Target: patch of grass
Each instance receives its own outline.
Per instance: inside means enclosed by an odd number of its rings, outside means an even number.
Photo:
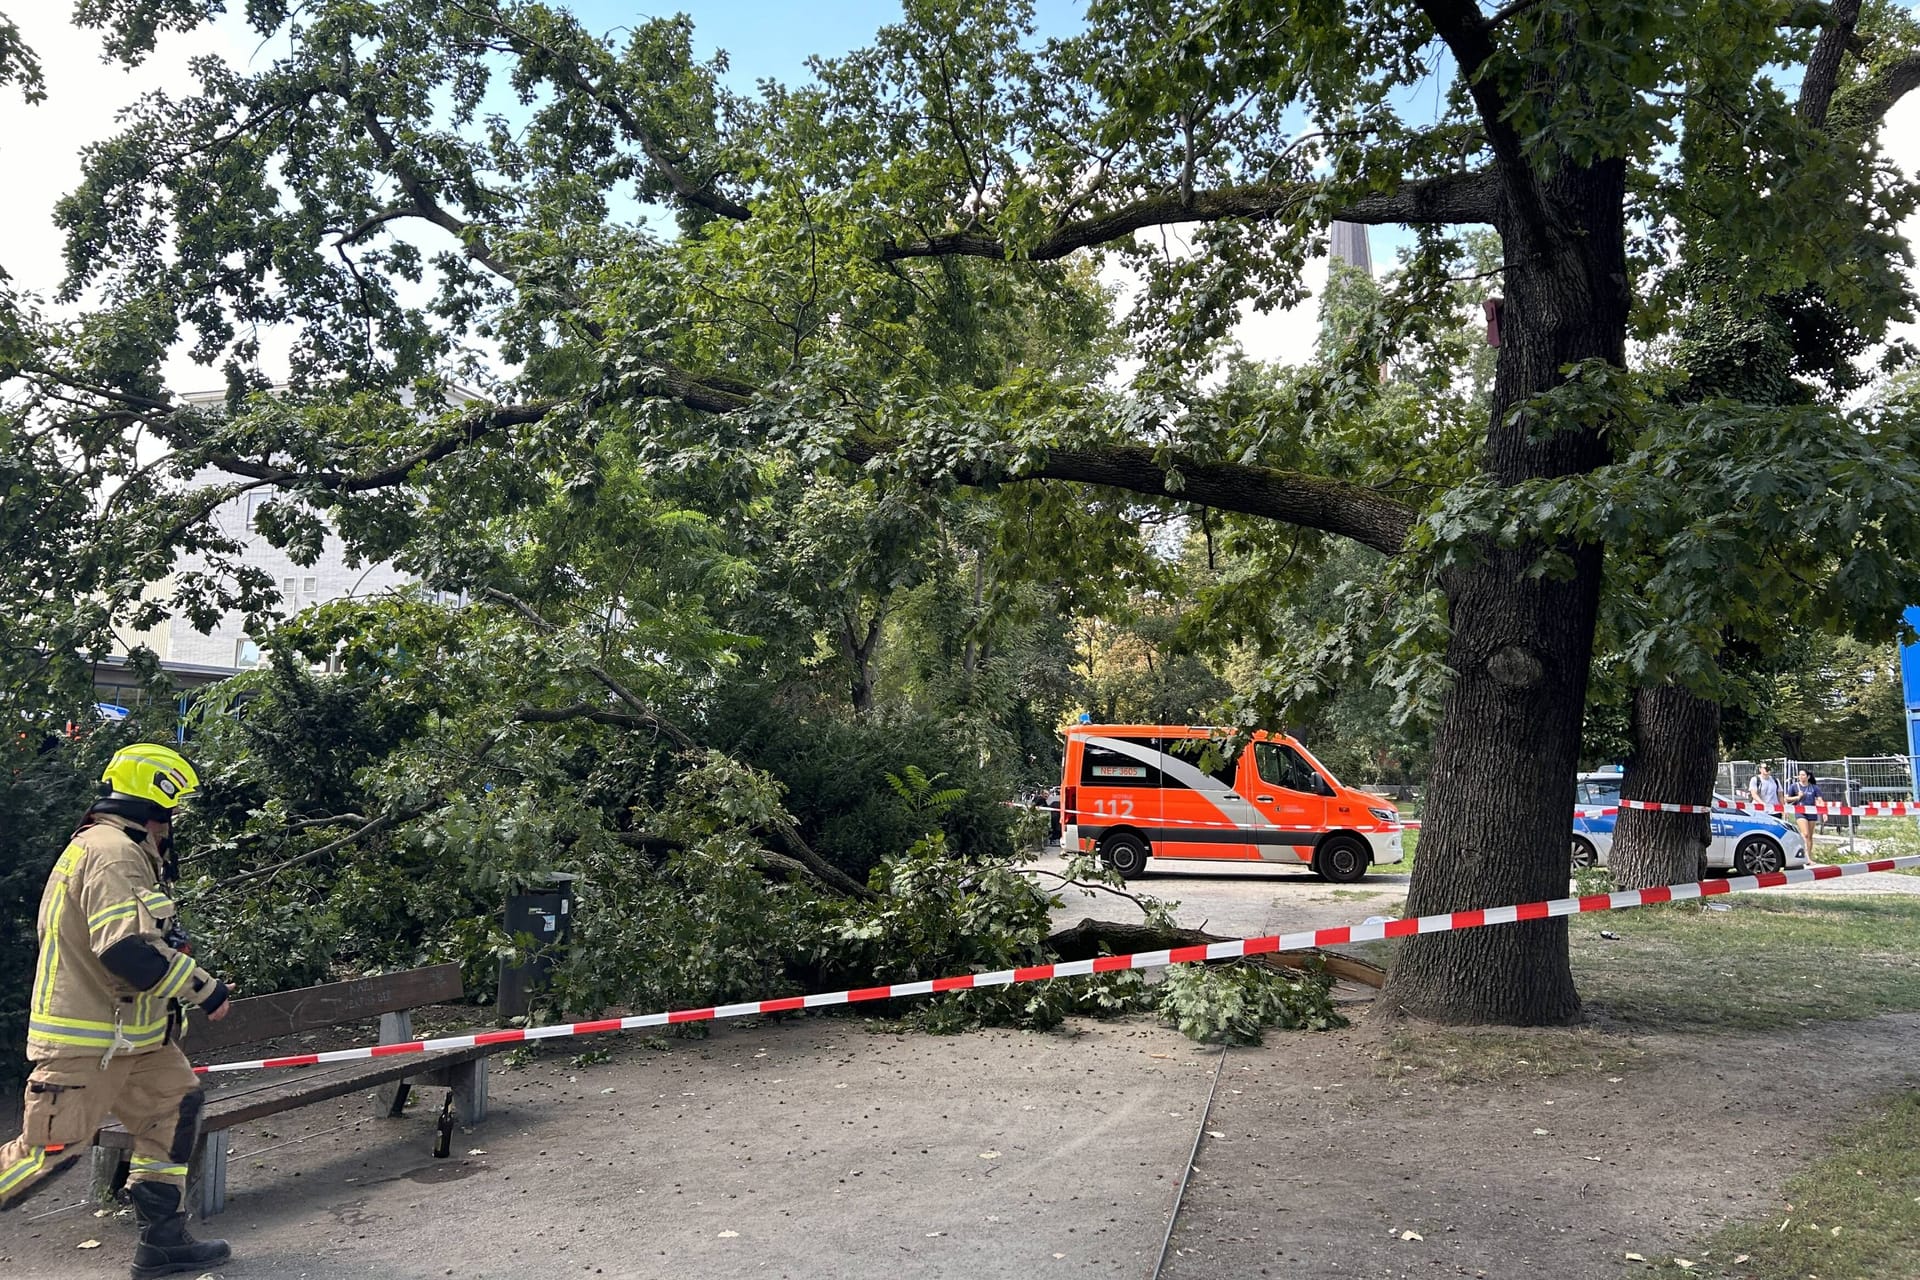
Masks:
[[[1725,1277],[1732,1280],[1801,1280],[1805,1277],[1908,1277],[1920,1275],[1920,1094],[1909,1093],[1875,1108],[1871,1119],[1835,1140],[1835,1152],[1787,1181],[1782,1206],[1769,1219],[1725,1227],[1702,1246],[1691,1271],[1663,1259],[1655,1269],[1662,1274]]]
[[[1863,821],[1858,835],[1874,844],[1871,853],[1862,848],[1850,853],[1843,839],[1822,839],[1817,843],[1814,856],[1821,862],[1838,863],[1920,855],[1920,823],[1911,818],[1890,818]],[[1920,875],[1920,868],[1901,868],[1893,874]]]
[[[1387,890],[1370,890],[1336,889],[1329,892],[1328,897],[1337,900],[1369,900],[1384,896]]]
[[[1393,1031],[1374,1055],[1374,1075],[1387,1079],[1440,1081],[1451,1084],[1495,1083],[1552,1078],[1574,1073],[1615,1075],[1644,1060],[1646,1051],[1622,1037],[1587,1028],[1566,1029],[1465,1031],[1410,1029]]]
[[[1903,895],[1783,895],[1771,891],[1716,900],[1726,911],[1709,910],[1705,904],[1675,904],[1573,918],[1570,922],[1575,979],[1590,1009],[1632,1026],[1749,1031],[1813,1021],[1857,1019],[1920,1009],[1920,898]],[[1621,936],[1616,941],[1600,938],[1602,928]]]

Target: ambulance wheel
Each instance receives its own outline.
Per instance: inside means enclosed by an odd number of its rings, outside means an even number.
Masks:
[[[1126,833],[1115,833],[1101,842],[1100,851],[1103,860],[1124,879],[1132,879],[1144,874],[1149,854],[1146,844],[1137,836]]]
[[[1312,860],[1312,869],[1327,880],[1338,883],[1352,883],[1361,880],[1370,869],[1371,851],[1366,844],[1351,836],[1339,835],[1330,838],[1321,844]]]

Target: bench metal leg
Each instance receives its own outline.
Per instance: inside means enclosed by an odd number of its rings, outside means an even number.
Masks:
[[[408,1083],[403,1079],[376,1089],[376,1115],[385,1118],[397,1117],[403,1114],[408,1092]],[[399,1043],[413,1039],[410,1011],[381,1014],[378,1043],[382,1044]]]
[[[222,1212],[226,1206],[227,1151],[228,1136],[226,1131],[217,1131],[203,1136],[197,1148],[190,1169],[186,1202],[197,1207],[198,1216],[202,1221]]]
[[[91,1152],[91,1199],[98,1204],[105,1204],[112,1200],[119,1187],[124,1184],[129,1165],[130,1152],[124,1149],[95,1145]]]
[[[481,1057],[452,1068],[452,1089],[456,1109],[463,1125],[470,1128],[478,1125],[486,1118],[488,1107],[487,1057]]]

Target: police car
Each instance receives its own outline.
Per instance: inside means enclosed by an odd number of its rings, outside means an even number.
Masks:
[[[1760,874],[1807,865],[1807,853],[1800,834],[1775,816],[1729,808],[1716,810],[1711,816],[1712,840],[1706,855],[1709,867],[1745,875]],[[1618,814],[1598,811],[1619,808],[1622,775],[1617,773],[1592,773],[1579,775],[1572,829],[1571,862],[1574,869],[1607,864]],[[1716,794],[1715,803],[1730,804],[1730,798]]]

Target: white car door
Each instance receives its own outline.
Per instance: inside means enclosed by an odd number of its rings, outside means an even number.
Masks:
[[[1617,815],[1600,812],[1606,808],[1617,807],[1619,798],[1619,782],[1607,780],[1580,779],[1577,783],[1576,827],[1594,846],[1599,864],[1606,865],[1609,859]]]
[[[1735,841],[1732,820],[1735,810],[1719,807],[1732,802],[1716,793],[1714,797],[1715,805],[1710,817],[1712,836],[1708,857],[1708,865],[1719,868],[1732,866]]]

